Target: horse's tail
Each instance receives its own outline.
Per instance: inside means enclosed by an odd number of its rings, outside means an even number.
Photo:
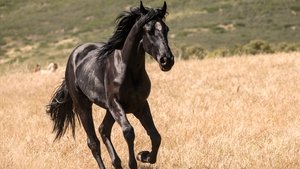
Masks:
[[[53,121],[54,125],[53,128],[53,132],[56,132],[56,135],[55,140],[60,139],[65,133],[70,124],[72,131],[73,137],[75,137],[75,113],[73,110],[73,102],[70,95],[66,85],[65,80],[64,80],[60,86],[58,88],[52,97],[49,104],[46,111],[50,116]]]

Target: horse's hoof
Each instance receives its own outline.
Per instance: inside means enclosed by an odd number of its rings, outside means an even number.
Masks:
[[[151,155],[149,151],[141,151],[139,154],[138,152],[137,159],[138,160],[144,163],[148,163],[152,164],[156,162],[156,160],[152,159],[150,155]]]

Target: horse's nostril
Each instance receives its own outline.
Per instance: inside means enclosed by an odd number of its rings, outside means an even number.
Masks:
[[[160,64],[163,65],[163,66],[167,64],[167,57],[161,57],[160,60]]]

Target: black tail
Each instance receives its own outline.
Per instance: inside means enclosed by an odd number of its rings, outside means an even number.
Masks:
[[[52,97],[46,111],[51,117],[51,120],[52,118],[54,124],[53,128],[53,132],[56,132],[56,135],[55,140],[60,139],[65,133],[69,125],[71,125],[73,137],[75,137],[75,114],[73,111],[73,103],[64,80]]]

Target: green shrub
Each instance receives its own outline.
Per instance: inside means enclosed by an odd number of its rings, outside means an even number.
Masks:
[[[236,45],[233,47],[229,48],[223,47],[225,48],[218,48],[211,51],[207,51],[202,47],[197,45],[193,46],[184,46],[177,48],[173,48],[176,50],[173,50],[175,56],[181,59],[187,60],[188,59],[202,59],[207,58],[224,57],[228,57],[236,55],[246,55],[267,54],[277,52],[291,52],[300,51],[300,43],[298,44],[290,44],[286,43],[274,44],[270,44],[269,42],[261,40],[253,40],[248,43],[244,45]]]
[[[227,57],[232,55],[230,50],[225,48],[218,48],[220,49],[216,49],[210,52],[207,56],[208,58],[221,57]]]
[[[289,8],[292,10],[298,12],[300,12],[300,6],[293,6]]]
[[[194,59],[201,59],[205,58],[205,57],[207,54],[206,50],[203,47],[199,46],[182,46],[180,50],[180,54],[178,55],[181,59],[185,59],[184,60],[193,58]]]
[[[300,51],[300,44],[290,44],[283,42],[285,43],[281,43],[277,45],[274,46],[276,47],[274,47],[276,52],[289,52]]]
[[[216,26],[216,27],[211,28],[211,31],[215,33],[225,33],[226,31],[224,28]]]
[[[253,40],[251,41],[247,44],[242,47],[242,53],[246,54],[257,55],[255,54],[270,53],[274,53],[274,51],[269,43],[265,41],[261,40]]]

